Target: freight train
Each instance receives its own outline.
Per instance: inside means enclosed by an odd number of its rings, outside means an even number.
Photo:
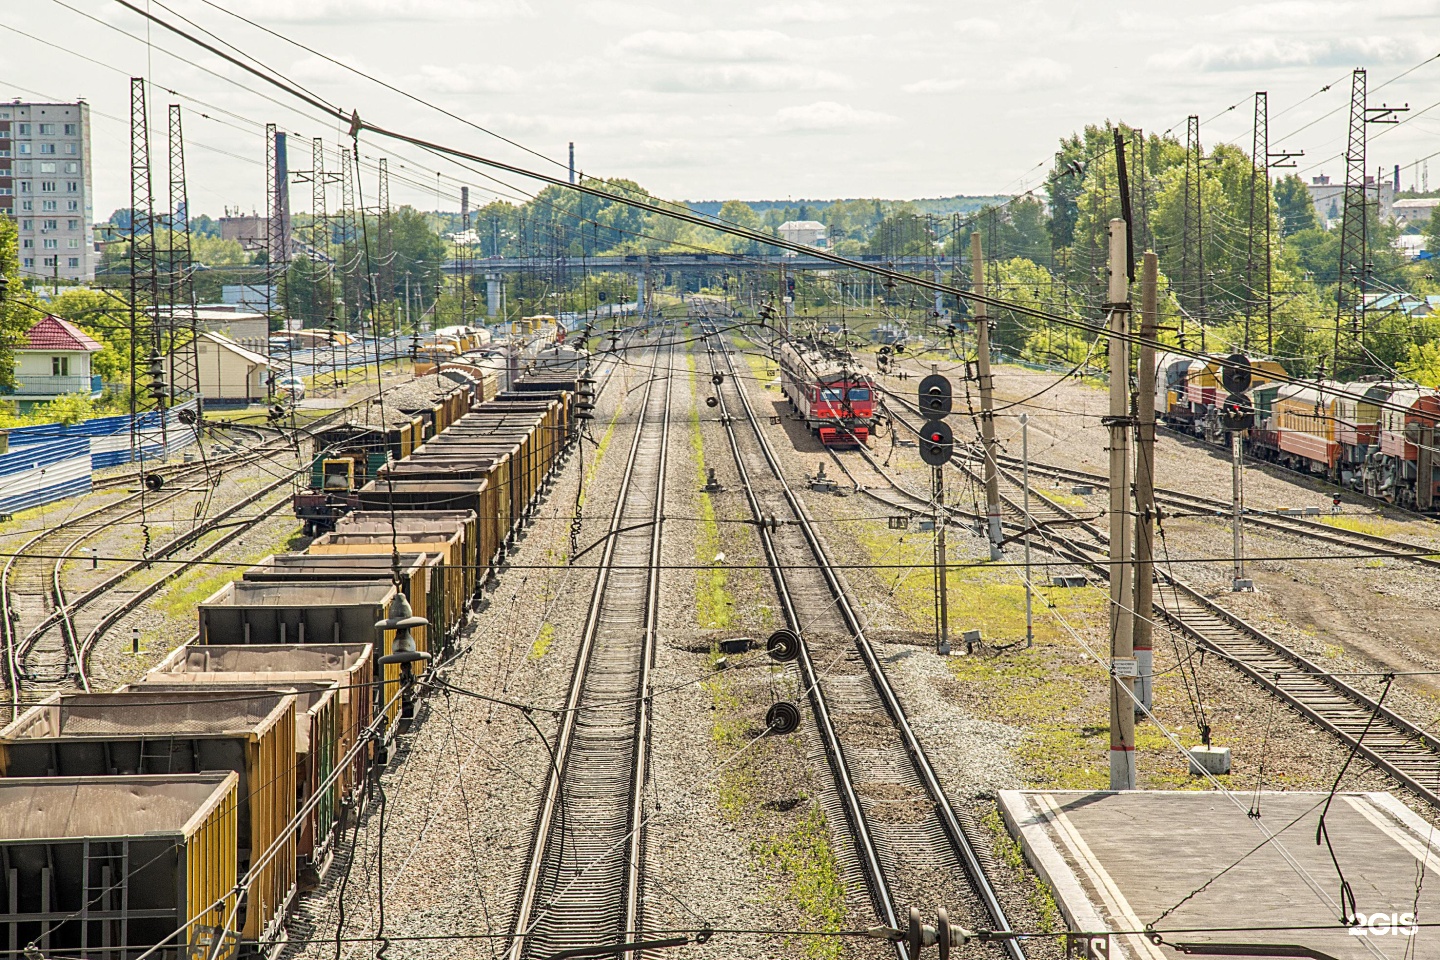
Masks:
[[[1440,489],[1440,459],[1435,456],[1436,425],[1440,422],[1440,391],[1400,382],[1378,380],[1339,382],[1317,378],[1288,380],[1281,365],[1273,361],[1253,361],[1256,377],[1250,392],[1255,422],[1243,441],[1250,456],[1328,478],[1335,483],[1395,505],[1428,512],[1436,510]],[[1156,412],[1168,425],[1217,443],[1225,434],[1219,423],[1219,406],[1224,397],[1219,356],[1200,359],[1167,353],[1157,358]]]
[[[872,434],[875,423],[875,383],[859,364],[817,340],[808,339],[780,343],[775,357],[780,367],[782,389],[792,408],[825,446],[865,445]]]
[[[504,393],[445,378],[430,394],[387,392],[405,418],[351,425],[364,456],[347,460],[345,497],[354,500],[304,552],[270,556],[198,605],[198,635],[142,678],[117,692],[57,694],[29,708],[0,732],[0,902],[0,938],[14,950],[29,944],[46,956],[207,957],[219,960],[261,955],[276,941],[293,896],[317,883],[345,820],[356,816],[367,773],[413,710],[410,659],[445,656],[573,443],[579,376],[531,376]],[[322,488],[333,476],[330,453],[316,458]]]

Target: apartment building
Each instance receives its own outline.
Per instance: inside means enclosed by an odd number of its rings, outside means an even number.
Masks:
[[[23,273],[32,276],[82,280],[93,279],[97,259],[90,226],[93,221],[90,112],[87,103],[28,103],[17,100],[0,103],[0,213],[12,217],[19,227],[19,257]]]

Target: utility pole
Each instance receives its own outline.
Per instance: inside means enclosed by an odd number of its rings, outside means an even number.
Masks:
[[[1248,212],[1245,320],[1243,342],[1244,349],[1249,350],[1251,345],[1252,319],[1258,294],[1257,279],[1256,241],[1263,238],[1268,288],[1269,246],[1269,230],[1270,212],[1269,208],[1268,141],[1268,93],[1258,90],[1254,96],[1254,118],[1252,132],[1251,172],[1248,193]],[[1262,232],[1257,229],[1257,199],[1260,204],[1259,213],[1265,219],[1266,229]],[[1267,333],[1270,329],[1270,320],[1267,308]],[[1260,186],[1262,176],[1264,183],[1263,192]]]
[[[1111,664],[1110,669],[1110,788],[1115,791],[1136,788],[1133,689],[1137,672],[1133,644],[1133,589],[1128,504],[1130,419],[1128,397],[1129,344],[1127,339],[1130,308],[1127,271],[1127,245],[1125,221],[1117,218],[1109,222],[1107,310],[1109,331],[1109,415],[1104,419],[1109,431],[1109,503]]]
[[[1143,255],[1142,279],[1141,338],[1137,371],[1137,463],[1134,487],[1136,515],[1133,640],[1133,652],[1137,662],[1136,695],[1147,711],[1152,705],[1153,647],[1153,577],[1154,533],[1157,519],[1154,494],[1155,440],[1156,436],[1155,403],[1156,362],[1154,341],[1157,335],[1158,289],[1158,257],[1152,250]]]
[[[1033,586],[1031,566],[1031,522],[1029,509],[1030,498],[1028,444],[1028,413],[1021,412],[1018,419],[1021,426],[1022,446],[1022,472],[1024,539],[1024,569],[1026,625],[1026,648],[1032,647],[1034,642],[1033,621]]]
[[[990,369],[989,327],[987,306],[983,301],[975,301],[975,320],[977,344],[977,376],[981,407],[981,428],[984,465],[983,470],[986,493],[987,525],[991,561],[998,561],[1002,558],[1001,542],[1003,538],[1000,507],[997,465],[995,455],[996,441],[993,414],[993,379]],[[983,297],[985,293],[984,260],[981,235],[978,230],[971,235],[972,287],[976,294]]]

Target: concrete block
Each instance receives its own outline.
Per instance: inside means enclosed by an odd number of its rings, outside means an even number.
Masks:
[[[1229,747],[1203,746],[1196,746],[1189,749],[1189,773],[1198,776],[1207,773],[1214,775],[1230,774],[1231,768],[1231,752]]]

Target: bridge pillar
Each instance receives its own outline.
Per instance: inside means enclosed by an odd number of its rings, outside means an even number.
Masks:
[[[643,317],[646,313],[646,274],[643,269],[637,273],[637,315]]]
[[[500,278],[498,274],[488,274],[486,280],[487,315],[493,318],[499,315],[500,295]]]

